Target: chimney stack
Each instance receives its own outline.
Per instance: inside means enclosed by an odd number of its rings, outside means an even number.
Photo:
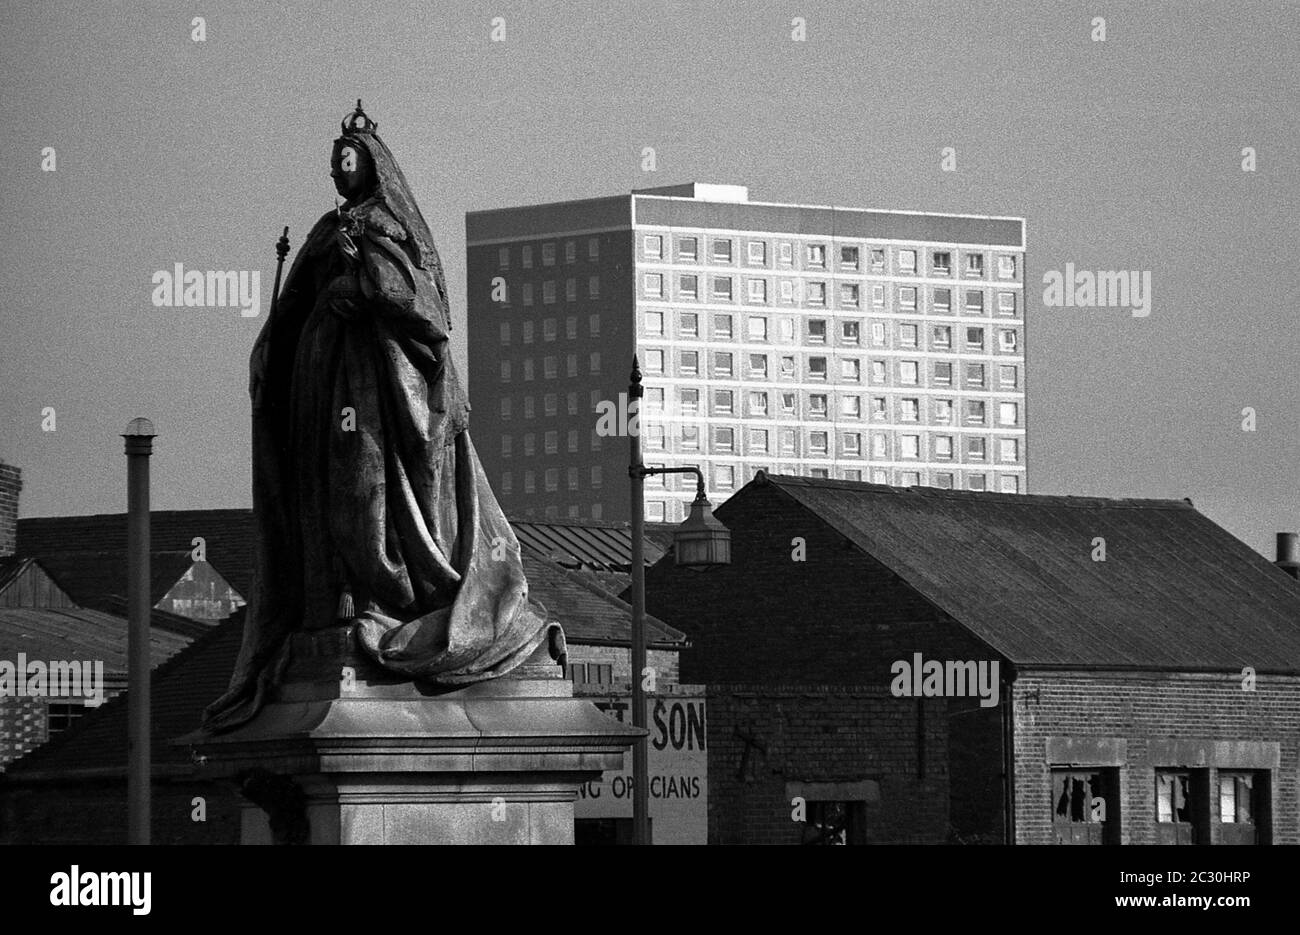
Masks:
[[[1276,542],[1276,548],[1277,556],[1275,564],[1292,577],[1300,580],[1300,533],[1290,532],[1278,532]]]
[[[16,542],[19,495],[22,487],[20,468],[0,462],[0,558],[13,555],[16,550]]]

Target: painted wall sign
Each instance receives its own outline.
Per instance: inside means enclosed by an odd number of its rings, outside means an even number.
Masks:
[[[646,699],[646,718],[649,731],[650,811],[653,839],[656,844],[707,844],[707,765],[705,703],[703,697],[667,697]],[[574,818],[632,818],[632,752],[628,751],[622,771],[607,771],[599,781],[589,783],[580,788]],[[619,721],[630,721],[630,699],[627,695],[591,699],[597,706]]]

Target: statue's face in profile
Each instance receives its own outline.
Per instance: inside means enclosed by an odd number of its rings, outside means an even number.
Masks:
[[[331,175],[338,193],[351,202],[356,200],[369,189],[372,175],[369,155],[363,147],[346,141],[341,141],[334,146],[331,162]]]

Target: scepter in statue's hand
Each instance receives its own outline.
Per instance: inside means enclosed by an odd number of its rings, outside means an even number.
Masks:
[[[269,329],[265,325],[253,349],[250,364],[250,383],[249,390],[254,410],[261,407],[261,396],[266,362]],[[280,288],[282,269],[290,247],[288,236],[289,226],[285,226],[282,234],[276,244],[277,264],[268,320],[273,319],[275,315]]]

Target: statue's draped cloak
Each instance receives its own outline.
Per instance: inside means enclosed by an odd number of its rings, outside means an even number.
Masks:
[[[345,137],[370,153],[379,183],[369,198],[341,212],[331,211],[316,223],[290,269],[283,290],[254,347],[251,368],[253,396],[253,487],[257,537],[256,569],[240,653],[229,691],[208,709],[205,726],[215,731],[242,724],[254,715],[288,664],[288,634],[337,625],[341,609],[355,617],[358,642],[385,670],[450,688],[505,674],[529,656],[555,627],[530,603],[517,540],[494,497],[467,433],[469,406],[449,355],[450,316],[442,268],[426,225],[391,154],[376,135]]]

